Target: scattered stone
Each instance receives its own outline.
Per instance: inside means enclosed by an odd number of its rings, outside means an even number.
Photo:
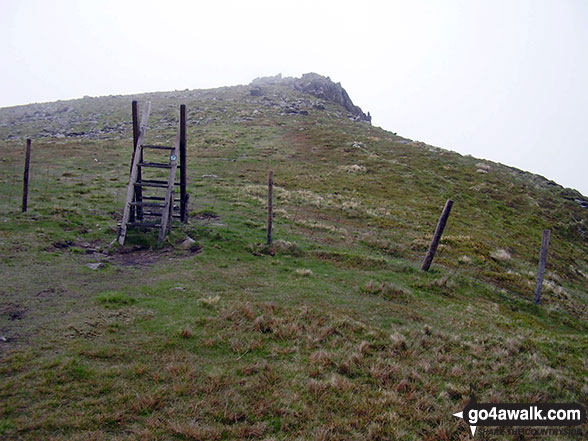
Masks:
[[[213,179],[217,179],[218,177],[217,175],[213,174],[206,174],[201,176],[202,178]]]
[[[171,289],[173,291],[185,291],[185,288],[181,286],[178,286]]]
[[[353,165],[343,166],[337,167],[341,170],[347,173],[366,173],[367,171],[366,167],[362,165],[354,164]]]
[[[196,244],[196,241],[190,237],[188,235],[185,240],[179,245],[178,246],[179,248],[184,249],[186,250],[191,249],[192,246]]]
[[[496,250],[490,253],[490,257],[495,260],[501,262],[506,262],[510,260],[512,258],[510,254],[507,250],[503,249],[496,249]]]
[[[485,163],[479,162],[474,165],[479,169],[480,169],[488,171],[491,169],[490,165],[489,165]]]
[[[253,96],[263,96],[263,93],[260,87],[252,87],[250,90],[250,95]]]
[[[19,320],[23,319],[25,311],[23,310],[14,310],[9,313],[9,320],[13,321],[15,320]]]
[[[87,267],[93,270],[96,270],[101,269],[106,267],[107,266],[103,263],[100,262],[96,263],[90,263],[86,264]]]
[[[71,247],[72,245],[73,247],[73,242],[71,241],[62,241],[60,242],[56,242],[52,244],[53,247],[57,249],[66,249]]]

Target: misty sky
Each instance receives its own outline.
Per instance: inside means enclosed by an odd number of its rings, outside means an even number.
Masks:
[[[588,114],[588,0],[538,0],[340,1],[173,1],[124,1],[0,0],[0,39],[2,62],[0,73],[0,107],[81,97],[245,84],[256,77],[278,74],[294,76],[313,71],[340,81],[356,104],[373,115],[373,124],[416,140],[535,172],[588,195]]]

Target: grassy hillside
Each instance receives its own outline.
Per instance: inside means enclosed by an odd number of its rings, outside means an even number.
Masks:
[[[588,402],[587,354],[588,348],[588,212],[581,194],[534,175],[412,141],[361,122],[352,121],[342,107],[278,84],[264,87],[262,96],[251,96],[249,86],[99,98],[0,109],[0,245],[1,265],[0,348],[0,433],[5,439],[156,440],[277,439],[362,440],[368,439],[439,440],[472,439],[467,426],[452,416],[468,402],[470,382],[477,386],[479,401],[512,402]],[[175,227],[163,249],[152,249],[157,233],[131,232],[124,247],[111,246],[121,217],[131,153],[130,100],[153,102],[148,138],[161,143],[174,138],[179,104],[188,106],[190,225]],[[431,272],[418,271],[444,202],[448,197],[456,201]],[[531,303],[542,231],[553,229],[542,306]],[[23,138],[33,137],[32,186],[28,214],[19,213]],[[275,247],[263,248],[267,171],[276,172]],[[178,246],[188,235],[198,242],[190,251]]]

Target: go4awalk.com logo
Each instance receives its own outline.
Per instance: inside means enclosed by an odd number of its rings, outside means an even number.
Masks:
[[[586,410],[582,405],[575,403],[549,403],[527,404],[503,403],[478,403],[472,389],[471,399],[462,412],[452,414],[456,417],[461,418],[470,426],[471,434],[475,435],[477,427],[492,426],[505,428],[518,426],[557,427],[569,428],[582,425],[586,420]],[[547,434],[552,433],[554,429],[534,429],[536,434],[543,433]],[[522,432],[519,428],[517,433]]]

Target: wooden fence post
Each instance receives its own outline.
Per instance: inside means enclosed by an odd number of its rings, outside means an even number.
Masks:
[[[186,190],[187,178],[187,169],[186,146],[186,105],[181,103],[180,108],[180,160],[180,218],[182,223],[187,223],[187,206],[188,198]]]
[[[273,180],[274,176],[273,171],[270,170],[268,180],[268,210],[267,233],[267,244],[269,247],[272,243],[273,211]]]
[[[422,265],[421,270],[428,271],[430,267],[434,257],[440,241],[443,232],[447,222],[453,203],[451,199],[447,200],[436,228],[430,247],[423,261]]]
[[[541,248],[538,267],[536,287],[534,297],[534,303],[538,305],[540,301],[542,286],[546,265],[547,258],[547,254],[549,246],[551,232],[548,228],[543,231],[542,239]]]
[[[136,100],[132,100],[132,117],[133,139],[133,158],[137,148],[137,143],[139,138],[140,126],[138,115],[138,104]],[[135,207],[131,207],[130,217],[129,221],[134,222],[135,220],[135,216],[138,220],[142,220],[142,207],[139,206]],[[133,200],[139,203],[142,199],[142,188],[136,186]],[[141,182],[141,171],[139,168],[138,173],[137,180]],[[131,174],[132,172],[132,166],[133,160],[131,157]]]
[[[23,179],[23,187],[22,210],[23,213],[27,212],[28,204],[28,198],[29,176],[30,161],[31,151],[31,139],[27,139],[26,144],[25,163]]]

